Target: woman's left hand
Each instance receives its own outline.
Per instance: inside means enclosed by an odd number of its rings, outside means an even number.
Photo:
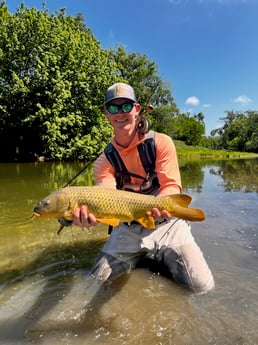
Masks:
[[[146,214],[148,216],[153,216],[156,220],[160,222],[164,220],[168,220],[172,218],[172,215],[166,210],[162,210],[161,212],[158,208],[154,208],[150,211],[147,211]]]

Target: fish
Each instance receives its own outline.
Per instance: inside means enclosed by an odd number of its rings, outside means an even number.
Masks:
[[[152,229],[156,228],[155,220],[153,216],[146,215],[146,212],[157,207],[160,211],[165,210],[169,211],[173,217],[180,218],[189,221],[203,221],[205,218],[205,214],[201,209],[188,207],[192,200],[190,196],[186,194],[173,194],[168,196],[158,197],[150,195],[146,195],[123,190],[111,189],[99,186],[68,186],[53,192],[38,203],[33,209],[33,213],[36,217],[49,218],[57,218],[63,226],[71,225],[73,221],[73,211],[79,206],[86,205],[90,213],[94,214],[98,222],[108,225],[118,227],[120,222],[125,222],[130,223],[134,221],[138,222],[142,227]]]

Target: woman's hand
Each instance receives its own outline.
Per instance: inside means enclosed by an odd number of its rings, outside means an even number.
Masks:
[[[164,210],[160,211],[158,208],[154,208],[150,211],[147,211],[146,214],[148,216],[153,216],[157,221],[161,222],[165,219],[166,220],[168,220],[172,218],[172,216],[168,211]]]
[[[82,227],[87,227],[96,226],[98,223],[95,216],[91,213],[89,213],[87,206],[83,205],[83,206],[76,208],[73,213],[73,224]]]

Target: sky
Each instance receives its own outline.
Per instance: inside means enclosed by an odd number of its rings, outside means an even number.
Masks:
[[[102,48],[115,48],[119,45],[123,45],[128,53],[134,52],[146,55],[149,61],[155,62],[158,68],[158,75],[169,85],[176,104],[181,112],[188,112],[192,115],[203,112],[207,136],[214,129],[221,127],[224,123],[225,111],[239,111],[258,110],[258,0],[45,0],[46,6],[51,13],[66,7],[66,13],[73,16],[79,13],[83,15],[86,25],[100,43]],[[43,0],[24,0],[23,3],[30,8],[42,9]],[[14,13],[23,0],[5,0],[10,13]]]

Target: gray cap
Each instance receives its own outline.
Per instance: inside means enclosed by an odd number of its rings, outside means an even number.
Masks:
[[[134,90],[130,85],[123,83],[116,83],[108,88],[106,94],[105,100],[105,104],[115,99],[121,98],[125,98],[134,102],[137,102]]]

